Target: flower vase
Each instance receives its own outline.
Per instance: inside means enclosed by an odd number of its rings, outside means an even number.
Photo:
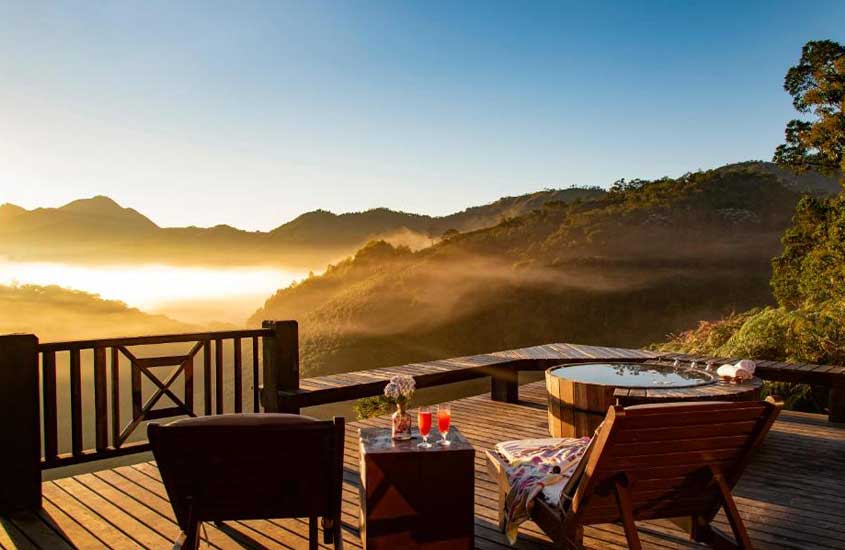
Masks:
[[[411,430],[412,420],[411,415],[407,413],[406,409],[404,404],[397,404],[397,409],[392,416],[392,438],[395,440],[408,440],[412,438]]]

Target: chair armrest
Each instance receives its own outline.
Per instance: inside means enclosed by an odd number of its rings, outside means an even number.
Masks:
[[[488,473],[493,480],[498,483],[501,491],[507,493],[510,488],[506,472],[508,464],[500,454],[494,450],[485,450],[487,461]]]
[[[783,409],[785,405],[782,397],[778,395],[770,395],[765,398],[766,402],[770,403],[775,406],[778,410],[778,412]]]

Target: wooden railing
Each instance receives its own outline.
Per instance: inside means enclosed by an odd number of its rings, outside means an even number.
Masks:
[[[252,392],[252,402],[248,409],[257,413],[260,408],[258,392],[260,339],[273,335],[270,329],[234,331],[46,343],[38,345],[41,370],[44,451],[43,468],[49,468],[146,450],[146,441],[128,442],[145,421],[180,416],[209,415],[244,411],[243,379],[245,372],[243,361],[243,346],[251,347],[250,357]],[[58,399],[59,390],[68,392],[69,400],[66,411],[70,420],[70,448],[68,452],[60,453],[58,417],[62,414]],[[229,341],[231,346],[232,407],[227,412],[225,404],[225,375],[224,349]],[[93,393],[93,414],[94,434],[86,434],[83,428],[83,395],[85,391]],[[63,389],[58,383],[57,357],[64,360],[68,382]],[[168,351],[162,356],[160,347],[172,348],[179,344],[190,347],[183,353]],[[159,348],[158,354],[141,356],[137,347]],[[195,410],[195,383],[200,385],[200,406]],[[92,387],[83,388],[83,369],[87,370]],[[165,396],[171,401],[170,406],[158,407]],[[194,371],[197,358],[201,367],[199,374]],[[129,408],[128,418],[123,419],[123,408]],[[181,393],[176,385],[181,377],[183,381]],[[155,391],[145,396],[145,386]],[[83,352],[91,361],[82,362]]]
[[[278,393],[299,386],[298,329],[295,321],[266,321],[260,329],[42,343],[33,335],[0,335],[0,511],[40,505],[41,470],[120,456],[150,450],[143,428],[148,421],[176,417],[262,411],[261,380],[273,391],[267,393],[268,410],[286,410],[286,404],[278,402]]]

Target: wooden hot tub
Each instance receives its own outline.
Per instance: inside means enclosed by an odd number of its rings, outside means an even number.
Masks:
[[[609,407],[616,404],[626,405],[644,403],[698,400],[730,400],[757,399],[762,382],[756,378],[743,384],[736,384],[720,381],[714,374],[700,369],[678,368],[668,365],[618,362],[565,365],[559,365],[546,370],[545,377],[548,394],[549,430],[552,437],[579,437],[591,434],[604,417]]]

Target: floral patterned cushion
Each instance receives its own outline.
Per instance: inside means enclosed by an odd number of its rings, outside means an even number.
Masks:
[[[561,492],[577,467],[590,441],[589,437],[582,438],[556,438],[534,439],[504,442],[496,445],[496,450],[508,463],[506,474],[509,480],[510,490],[504,502],[506,533],[511,544],[515,542],[519,525],[529,519],[534,499],[540,495],[553,506],[558,506],[561,496]]]

